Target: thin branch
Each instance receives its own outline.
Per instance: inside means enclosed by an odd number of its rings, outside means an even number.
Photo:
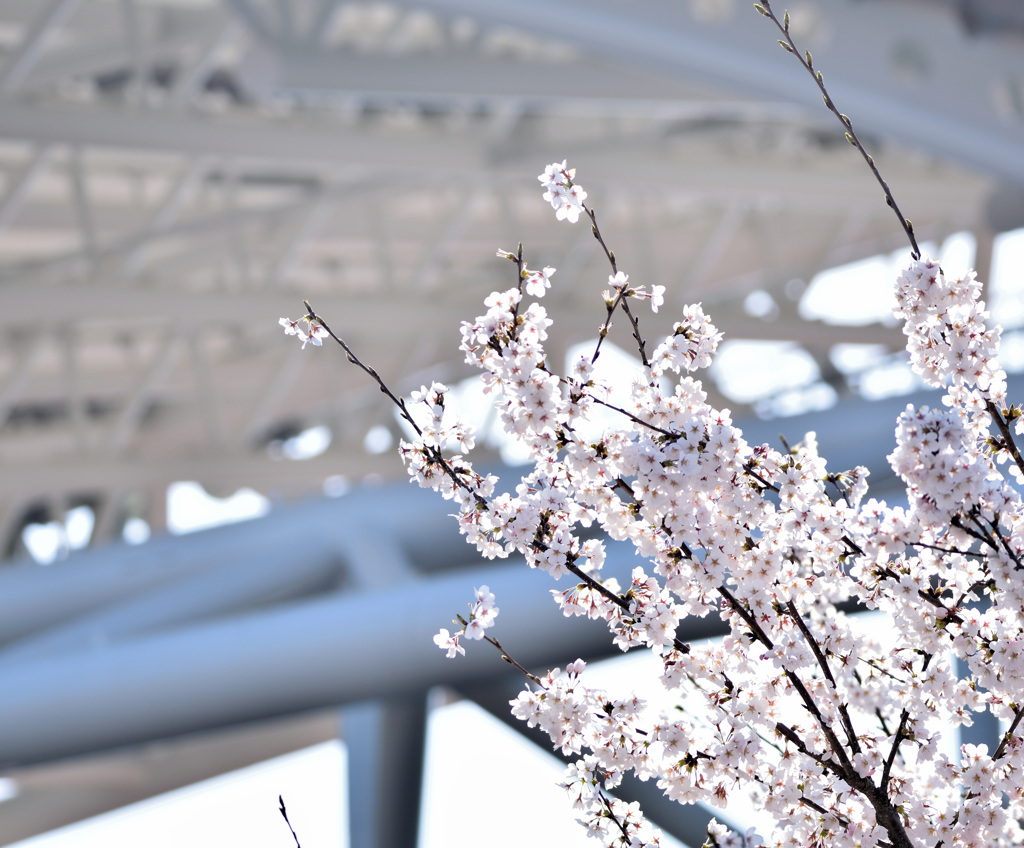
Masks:
[[[601,345],[611,326],[611,319],[616,308],[621,305],[633,328],[633,336],[637,343],[640,357],[645,368],[650,368],[650,363],[646,354],[645,342],[640,332],[637,320],[633,315],[626,300],[631,288],[627,285],[619,290],[616,297],[607,304],[607,314],[605,320],[599,330],[598,340],[591,361],[595,363],[599,355]],[[595,211],[583,204],[583,209],[591,220],[592,228],[592,233],[602,248],[611,265],[613,278],[618,272],[617,264],[614,252],[609,249],[602,236],[598,225]]]
[[[1015,443],[1012,432],[1000,411],[991,400],[986,400],[986,408],[999,431],[1002,437],[1005,449],[1009,452],[1012,458],[1020,471],[1024,474],[1024,461]]]
[[[543,685],[541,680],[537,675],[533,674],[512,657],[504,648],[497,639],[484,635],[483,639],[500,651],[502,660],[511,665],[527,677],[531,681],[539,685]]]
[[[395,395],[383,380],[375,369],[363,363],[354,353],[345,341],[335,333],[319,315],[313,310],[308,301],[303,301],[307,311],[308,320],[321,326],[345,351],[348,361],[363,370],[376,382],[380,390],[394,403],[403,419],[407,421],[417,434],[422,436],[422,430],[409,412],[404,399]],[[473,491],[472,487],[465,481],[443,455],[440,448],[435,446],[427,449],[431,462],[439,466],[457,487],[473,494],[478,505],[486,506],[488,501]]]
[[[1016,732],[1018,726],[1024,718],[1024,704],[1018,707],[1013,719],[1008,728],[1002,737],[998,746],[993,755],[993,761],[999,760],[1005,753],[1006,748]]]
[[[877,168],[871,155],[867,152],[853,128],[850,118],[839,111],[833,102],[825,87],[822,72],[814,70],[812,56],[808,50],[801,53],[794,41],[790,32],[788,11],[784,16],[784,20],[780,21],[776,16],[769,0],[763,0],[755,5],[755,9],[774,23],[783,36],[779,43],[788,52],[794,55],[813,78],[822,95],[825,106],[837,117],[843,126],[847,140],[859,151],[884,193],[885,202],[895,213],[910,242],[912,255],[915,260],[920,258],[921,252],[917,244],[912,223],[904,217],[897,204],[889,187]]]
[[[640,331],[638,322],[631,310],[627,301],[623,299],[622,308],[631,324],[633,332],[633,336],[637,344],[641,360],[645,368],[650,368],[650,364],[646,352],[646,343]]]
[[[810,647],[823,674],[834,690],[838,691],[837,685],[825,655],[804,620],[794,602],[790,598],[787,602],[786,608],[802,635],[806,644]],[[860,753],[860,747],[846,703],[840,705],[839,710],[843,725],[848,738],[848,745],[854,754]]]
[[[292,835],[295,842],[296,848],[301,848],[297,835],[289,820],[287,813],[283,796],[279,795],[279,811],[283,817]]]

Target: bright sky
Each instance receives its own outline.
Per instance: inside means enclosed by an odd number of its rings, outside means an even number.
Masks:
[[[17,844],[17,848],[135,848],[179,848],[183,845],[244,845],[248,848],[290,848],[292,839],[277,810],[277,795],[283,795],[304,848],[347,845],[344,745],[331,742],[190,787]],[[421,848],[449,848],[454,839],[468,839],[487,826],[490,848],[517,848],[542,836],[544,843],[573,848],[590,843],[576,824],[563,793],[556,786],[562,766],[473,705],[462,703],[433,709],[429,722]],[[773,414],[828,407],[834,400],[834,391],[820,383],[814,360],[791,344],[738,341],[724,344],[713,374],[726,391],[743,401],[782,392]],[[804,317],[858,324],[887,319],[896,264],[906,261],[903,253],[878,257],[818,275],[804,291],[800,309]],[[261,494],[245,489],[225,501],[209,497],[196,483],[181,482],[168,491],[169,529],[179,533],[266,513],[270,504]],[[1016,271],[1024,266],[1024,230],[998,237],[988,295],[996,319],[1011,327],[1024,324],[1024,289]],[[918,385],[908,369],[870,346],[842,345],[832,351],[834,364],[844,373],[859,372],[862,392],[869,397],[910,391]],[[63,523],[27,528],[24,540],[38,561],[47,562],[87,543],[93,526],[91,510],[72,510]],[[643,680],[635,664],[650,661],[643,655],[592,668],[594,682],[616,688]],[[274,447],[286,459],[310,458],[326,449],[330,437],[327,428],[314,428]],[[929,245],[924,251],[941,256],[947,273],[963,272],[973,260],[974,246],[972,237],[962,234],[947,239],[940,251]],[[1007,367],[1024,368],[1024,332],[1004,335]],[[604,368],[621,373],[630,359],[610,346],[599,361]],[[747,298],[750,314],[770,316],[775,305],[768,294]],[[389,433],[380,429],[367,435],[366,448],[375,454],[391,448]],[[149,538],[149,528],[137,518],[125,528],[126,541],[141,543]],[[491,411],[492,404],[472,402],[479,388],[469,383],[457,389],[471,409]],[[341,494],[348,482],[333,477],[324,484],[328,494]],[[483,419],[471,423],[487,431],[493,423]]]

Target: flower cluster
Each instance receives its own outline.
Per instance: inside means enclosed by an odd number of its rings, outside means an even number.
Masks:
[[[665,285],[653,285],[649,293],[644,287],[631,287],[628,282],[628,275],[621,271],[617,271],[614,275],[609,275],[609,286],[620,296],[626,296],[650,301],[653,312],[657,313],[659,309],[664,303]],[[613,304],[615,300],[608,291],[604,295],[606,303]]]
[[[670,372],[694,371],[708,367],[722,337],[720,333],[703,311],[700,304],[686,306],[683,311],[683,320],[675,324],[673,334],[664,340],[654,351],[651,361],[654,374],[661,375]]]
[[[560,164],[556,163],[549,164],[538,178],[544,188],[543,199],[549,202],[556,211],[556,218],[574,223],[578,221],[580,215],[585,209],[583,202],[587,197],[587,193],[579,185],[574,183],[575,169],[566,168],[566,160]]]
[[[453,634],[443,627],[433,640],[436,645],[446,652],[447,657],[452,658],[460,654],[465,655],[465,649],[460,644],[460,638],[464,635],[467,639],[480,640],[485,638],[485,631],[493,625],[500,609],[495,604],[495,597],[485,585],[474,590],[475,600],[470,606],[470,613],[468,621],[460,616],[458,621],[463,625],[462,629]]]
[[[829,471],[813,436],[783,451],[746,443],[727,411],[714,409],[693,373],[709,365],[722,336],[699,305],[689,305],[621,399],[591,380],[591,364],[584,356],[564,378],[551,373],[543,348],[550,322],[536,303],[523,312],[519,288],[489,297],[487,313],[463,325],[463,349],[497,399],[506,431],[531,448],[535,465],[513,492],[467,503],[459,518],[463,532],[487,555],[523,554],[529,564],[574,584],[552,592],[564,613],[604,620],[621,649],[644,645],[663,657],[663,681],[686,711],[673,717],[652,716],[639,701],[590,691],[581,685],[578,671],[554,673],[513,702],[513,714],[548,731],[556,748],[582,756],[564,781],[589,830],[608,844],[657,845],[631,809],[612,813],[607,793],[627,770],[652,780],[673,800],[725,805],[735,793],[754,793],[779,824],[767,844],[839,846],[1023,844],[1014,820],[1024,814],[1024,798],[1007,779],[1024,754],[1020,735],[1008,733],[997,758],[972,757],[970,766],[948,760],[938,740],[945,722],[970,722],[974,710],[989,709],[1010,722],[1024,717],[1010,680],[1024,671],[1024,616],[1022,609],[1024,510],[985,449],[987,401],[1001,392],[1004,380],[995,360],[999,331],[987,329],[973,277],[948,285],[936,267],[922,260],[900,276],[900,299],[916,367],[948,388],[944,409],[910,409],[901,417],[891,464],[908,485],[909,511],[865,499],[866,470]],[[888,615],[903,635],[896,649],[881,643],[836,606],[850,598]],[[684,615],[719,615],[730,629],[724,643],[699,647],[679,643],[675,633]],[[602,574],[608,543],[628,543],[653,566],[636,568],[627,588]],[[621,410],[623,425],[594,440],[579,436],[595,404]],[[636,293],[624,272],[613,273],[604,297],[610,308]],[[760,845],[758,836],[718,832],[716,845]],[[957,681],[948,657],[957,656],[971,668],[971,678]],[[554,185],[573,179],[562,163],[545,172]],[[606,537],[582,539],[579,532],[596,524]],[[529,271],[530,294],[548,286]],[[658,287],[647,296],[660,307],[664,294]]]
[[[309,316],[305,316],[297,320],[293,320],[283,317],[279,319],[279,324],[284,327],[285,335],[294,335],[301,339],[303,349],[308,342],[316,346],[322,346],[322,339],[328,335],[327,330]]]
[[[896,283],[897,306],[893,313],[903,320],[912,365],[929,385],[977,388],[994,401],[1006,396],[1005,374],[996,364],[1001,328],[988,326],[989,313],[980,297],[982,288],[973,271],[958,279],[947,279],[938,263],[926,257],[915,260],[901,274]]]
[[[654,846],[661,839],[637,809],[607,795],[627,772],[653,782],[673,801],[725,806],[738,795],[753,796],[777,823],[765,846],[1005,848],[1024,845],[1024,795],[1018,777],[1024,767],[1024,504],[993,458],[1017,457],[1007,412],[1000,412],[1006,382],[997,362],[999,331],[989,327],[974,275],[948,281],[934,262],[915,259],[897,281],[898,297],[914,368],[947,391],[941,409],[909,408],[899,419],[891,465],[907,486],[907,508],[868,498],[865,468],[829,470],[812,433],[794,445],[749,445],[726,409],[713,408],[696,374],[710,364],[722,336],[698,304],[683,307],[671,334],[655,345],[649,359],[636,329],[641,364],[629,384],[608,388],[592,379],[596,349],[561,376],[544,349],[551,323],[544,308],[523,298],[545,294],[554,270],[529,271],[520,253],[498,253],[518,264],[516,286],[485,298],[485,313],[462,325],[461,350],[482,376],[506,431],[528,450],[533,465],[511,491],[496,492],[497,479],[476,473],[464,453],[472,448],[472,431],[451,416],[438,383],[413,395],[413,407],[428,414],[401,450],[412,479],[455,501],[460,532],[488,558],[517,554],[563,583],[551,593],[564,614],[601,620],[622,650],[641,646],[660,657],[662,682],[678,709],[660,716],[631,694],[613,696],[582,685],[583,662],[549,672],[512,702],[514,715],[547,731],[556,747],[579,758],[563,782],[589,831],[605,845]],[[948,750],[942,732],[983,710],[1003,721],[1005,731],[989,745]],[[559,218],[577,220],[584,195],[564,163],[547,167],[541,179]],[[464,652],[459,638],[482,638],[498,609],[483,586],[461,631],[434,637],[450,657]],[[692,646],[677,638],[678,623],[686,616],[719,616],[728,632],[722,641]],[[664,291],[635,289],[613,263],[602,339],[613,312],[638,295],[661,307]],[[625,587],[604,572],[607,549],[627,545],[644,560]],[[761,836],[726,833],[716,825],[708,836],[715,846],[760,845]],[[851,608],[884,616],[896,636],[887,642]],[[619,426],[596,427],[596,408],[617,412]]]

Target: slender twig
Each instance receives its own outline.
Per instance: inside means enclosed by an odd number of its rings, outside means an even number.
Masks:
[[[592,232],[602,248],[611,265],[613,275],[618,272],[617,264],[614,252],[609,249],[602,236],[598,225],[595,211],[583,204],[584,210],[590,219],[592,226]]]
[[[1010,454],[1018,468],[1024,474],[1024,461],[1016,445],[1011,431],[1003,416],[996,405],[990,400],[986,400],[986,408],[1001,434],[1005,448]]]
[[[304,299],[303,303],[307,311],[307,316],[309,320],[322,327],[345,351],[348,361],[361,369],[371,377],[377,384],[381,392],[385,394],[398,408],[402,416],[413,428],[418,435],[422,435],[422,431],[407,409],[404,399],[396,396],[387,385],[375,369],[367,365],[360,360],[345,341],[333,331],[320,315],[313,310],[308,301]]]
[[[998,760],[1004,756],[1006,748],[1016,732],[1018,726],[1024,718],[1024,704],[1017,708],[1012,721],[1006,731],[1003,735],[992,757],[994,761]]]
[[[630,322],[633,332],[633,336],[637,344],[641,360],[645,368],[650,368],[650,362],[647,357],[645,341],[639,328],[639,324],[637,319],[633,314],[627,301],[623,299],[622,306],[623,310]]]
[[[882,788],[887,786],[894,763],[900,747],[903,741],[907,738],[906,733],[907,722],[909,718],[909,712],[904,708],[901,712],[900,721],[893,739],[893,743],[883,768],[881,783]]]
[[[403,398],[396,396],[374,368],[363,363],[355,354],[346,342],[332,330],[323,319],[313,310],[308,301],[303,300],[309,320],[321,326],[345,351],[348,361],[363,370],[376,382],[380,390],[394,403],[403,419],[408,422],[417,434],[422,436],[422,430],[409,411]],[[488,503],[483,497],[473,491],[472,487],[462,478],[454,467],[444,457],[439,447],[435,446],[427,449],[431,462],[439,466],[457,487],[473,494],[478,505],[484,506]]]
[[[806,644],[810,647],[823,674],[834,690],[839,691],[827,659],[793,601],[789,599],[786,604],[786,608],[790,616],[800,631]],[[848,745],[853,753],[860,753],[860,746],[849,713],[848,706],[844,703],[839,706],[839,710],[843,725],[848,738]]]
[[[679,439],[681,434],[664,429],[644,420],[622,408],[596,397],[592,395],[587,395],[591,400],[597,404],[619,413],[628,418],[638,425],[656,432],[670,439]]]
[[[496,638],[489,637],[484,634],[483,639],[495,647],[501,654],[501,659],[514,667],[535,684],[542,685],[541,679],[523,666],[509,654]]]
[[[827,91],[821,71],[815,71],[811,54],[806,49],[802,54],[793,39],[790,31],[788,11],[781,22],[775,14],[769,0],[762,0],[755,4],[755,9],[774,23],[783,36],[779,41],[780,45],[795,57],[814,79],[821,93],[825,105],[839,120],[844,128],[847,140],[859,151],[884,193],[885,202],[895,213],[910,242],[912,255],[915,260],[920,258],[921,252],[916,241],[912,223],[904,217],[897,204],[888,185],[881,175],[872,157],[864,147],[853,128],[850,118],[838,110]]]
[[[611,319],[615,310],[621,305],[631,325],[642,363],[647,369],[651,366],[646,353],[645,341],[640,331],[638,321],[632,313],[627,302],[627,295],[631,292],[628,285],[621,288],[614,299],[607,303],[607,314],[605,320],[599,330],[598,340],[591,361],[595,363],[599,355],[601,345],[611,326]],[[613,278],[618,272],[617,263],[614,252],[609,248],[604,240],[597,222],[596,212],[584,204],[583,208],[591,221],[593,235],[602,248],[611,266]]]
[[[986,559],[985,554],[978,551],[967,550],[963,550],[955,548],[948,548],[919,541],[907,542],[907,544],[913,547],[926,549],[949,555],[961,555],[967,557],[974,557],[982,559]]]
[[[605,319],[599,329],[597,341],[594,352],[591,358],[591,363],[594,364],[599,356],[601,346],[604,340],[607,336],[611,326],[611,319],[615,311],[624,300],[626,291],[628,290],[628,286],[623,286],[616,291],[616,296],[612,299],[606,302],[607,312]]]
[[[283,817],[292,835],[295,842],[296,848],[301,848],[297,835],[289,820],[287,813],[283,796],[279,795],[279,811]]]

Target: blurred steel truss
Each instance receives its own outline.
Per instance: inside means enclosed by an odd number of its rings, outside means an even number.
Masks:
[[[828,358],[843,341],[902,348],[902,335],[888,326],[836,327],[800,318],[799,287],[824,268],[900,247],[903,238],[873,183],[766,22],[739,1],[425,0],[419,3],[340,3],[333,0],[0,0],[0,542],[9,556],[22,556],[21,529],[87,504],[96,516],[93,545],[119,538],[126,519],[141,517],[160,535],[168,483],[193,479],[215,494],[250,486],[283,503],[316,494],[329,474],[353,480],[396,473],[391,455],[367,455],[363,440],[374,426],[398,432],[385,398],[331,351],[299,351],[275,323],[309,299],[397,391],[467,375],[454,344],[457,322],[477,313],[487,292],[514,283],[494,252],[523,241],[530,263],[560,268],[546,304],[558,330],[553,355],[594,334],[607,269],[586,227],[555,224],[533,177],[555,156],[576,166],[621,263],[635,281],[666,284],[669,303],[643,326],[653,336],[670,328],[674,307],[700,299],[729,338],[789,340],[804,348],[852,407],[815,425],[823,442],[863,444],[869,411]],[[503,618],[530,663],[562,662],[606,643],[561,628],[526,576],[497,569],[437,572],[466,556],[440,529],[444,509],[383,488],[372,495],[278,509],[267,521],[180,539],[156,538],[141,549],[98,547],[44,571],[23,563],[0,574],[0,756],[26,789],[0,816],[3,841],[338,733],[337,709],[369,747],[355,758],[366,776],[372,761],[400,764],[368,781],[355,845],[409,845],[409,833],[390,833],[375,798],[419,795],[407,756],[417,755],[428,685],[469,692],[483,655],[452,670],[423,637],[461,606],[474,579],[503,587]],[[812,51],[836,101],[854,119],[923,241],[966,230],[975,234],[983,278],[995,234],[1024,224],[1024,56],[1019,8],[1009,0],[816,1],[793,10],[796,35]],[[331,446],[313,463],[280,460],[280,444],[314,425],[328,428]],[[146,761],[148,778],[129,789],[95,794],[95,779]],[[411,522],[399,539],[375,520],[397,502]],[[772,316],[750,315],[744,299],[757,290],[774,299]],[[400,612],[383,631],[373,626],[384,600]],[[709,383],[714,402],[744,410]]]

